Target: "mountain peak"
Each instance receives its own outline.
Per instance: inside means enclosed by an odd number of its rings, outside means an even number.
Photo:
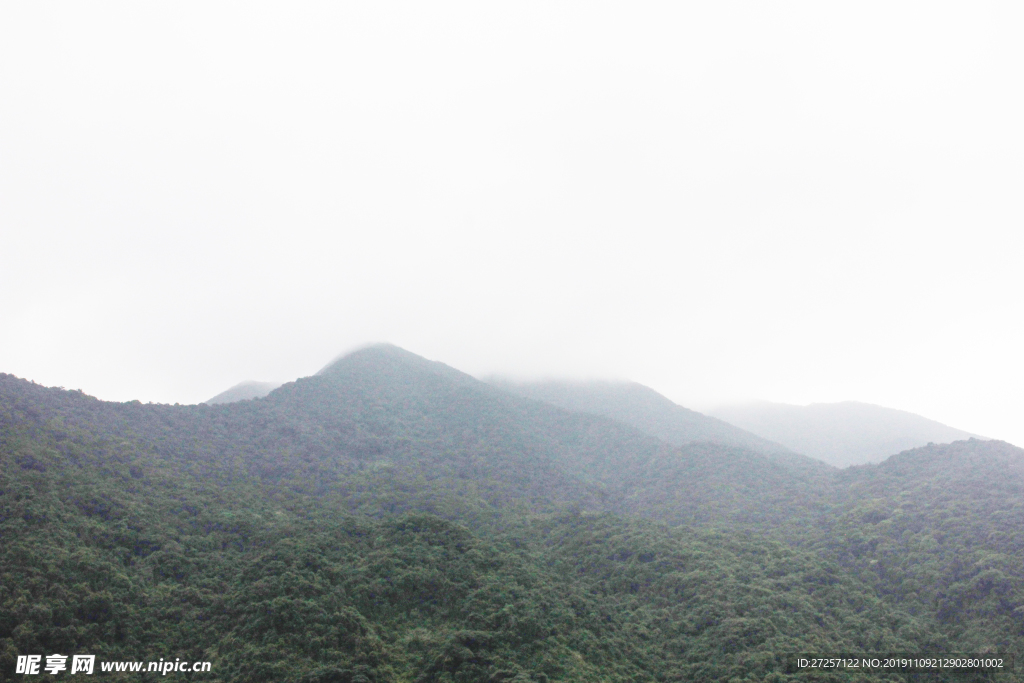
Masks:
[[[421,364],[431,362],[424,358],[390,343],[373,343],[338,355],[315,374],[318,375],[326,375],[342,370],[346,367],[356,364],[385,362]]]
[[[408,373],[441,375],[458,382],[471,382],[479,385],[478,380],[441,362],[430,360],[389,343],[379,343],[360,348],[341,355],[317,372],[315,376],[326,377],[354,374],[371,373],[377,375],[402,374]]]

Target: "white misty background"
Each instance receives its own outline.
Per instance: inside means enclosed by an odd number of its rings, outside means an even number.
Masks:
[[[0,371],[114,400],[199,402],[243,379],[284,380],[311,374],[343,349],[383,339],[475,374],[632,378],[694,408],[745,397],[790,402],[858,400],[909,410],[969,431],[1024,444],[1021,344],[1022,310],[1022,9],[1017,3],[698,3],[684,8],[668,3],[69,3],[5,3],[0,17]]]

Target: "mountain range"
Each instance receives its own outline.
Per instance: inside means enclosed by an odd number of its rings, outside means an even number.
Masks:
[[[488,382],[384,344],[344,356],[316,375],[285,384],[256,399],[191,406],[114,403],[0,374],[0,677],[11,680],[19,654],[92,653],[102,660],[155,660],[171,656],[213,663],[203,680],[323,683],[498,681],[822,680],[795,665],[796,653],[972,653],[1008,657],[1024,652],[1024,451],[1003,442],[971,439],[907,450],[883,462],[841,470],[759,440],[721,422],[672,407],[642,387],[627,385],[639,398],[624,409],[609,386],[585,387],[574,396]],[[893,672],[867,671],[856,680],[893,680]],[[1007,672],[995,680],[1021,680],[1019,672]],[[964,680],[942,671],[935,680]]]
[[[644,433],[674,445],[705,441],[744,448],[778,458],[801,454],[837,467],[877,462],[902,451],[927,445],[981,437],[908,412],[852,401],[802,406],[765,402],[751,402],[718,407],[705,415],[679,405],[650,388],[634,382],[548,380],[525,383],[494,375],[484,381],[507,392],[541,401],[569,411],[600,415],[631,426]],[[260,398],[279,387],[280,383],[245,381],[206,401],[210,405]]]
[[[680,406],[648,387],[632,382],[603,382],[599,381],[577,382],[549,380],[540,382],[516,382],[501,378],[490,378],[489,383],[516,394],[551,404],[570,411],[596,414],[611,418],[671,444],[678,445],[701,441],[712,441],[726,445],[737,446],[766,454],[788,452],[786,447],[763,438],[720,419],[707,416]]]
[[[721,407],[711,411],[714,415],[764,438],[776,441],[792,450],[840,467],[881,461],[894,454],[931,443],[946,443],[973,438],[984,438],[908,412],[859,402],[849,401],[837,403],[819,403],[802,406],[765,402],[757,402]]]

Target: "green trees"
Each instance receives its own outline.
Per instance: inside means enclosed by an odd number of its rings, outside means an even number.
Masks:
[[[776,461],[745,451],[701,443],[677,449],[603,418],[574,415],[483,386],[456,372],[399,356],[370,357],[285,388],[265,399],[216,407],[112,404],[0,375],[0,679],[10,678],[18,653],[92,653],[105,660],[154,660],[171,657],[213,661],[210,681],[510,681],[829,680],[794,671],[787,655],[799,652],[1021,652],[1024,639],[1024,457],[1007,444],[971,441],[910,451],[879,465],[841,471]]]

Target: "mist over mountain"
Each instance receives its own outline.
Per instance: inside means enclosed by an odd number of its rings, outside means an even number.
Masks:
[[[881,464],[840,470],[793,455],[788,459],[711,439],[676,444],[619,420],[522,396],[393,346],[378,345],[341,357],[317,374],[283,385],[260,400],[190,406],[114,403],[0,374],[0,677],[13,671],[17,654],[88,651],[108,660],[154,660],[168,656],[213,662],[213,681],[321,683],[503,681],[820,680],[794,668],[789,654],[803,652],[1024,653],[1024,451],[1002,442],[971,440],[905,451]],[[662,426],[664,402],[634,387],[650,403],[632,402],[632,421]],[[892,673],[865,672],[858,680],[892,681]],[[1022,680],[1018,671],[997,680]]]
[[[700,441],[713,441],[726,445],[742,447],[761,453],[782,453],[790,449],[714,417],[710,417],[676,404],[652,389],[634,382],[580,381],[563,381],[517,382],[499,377],[487,378],[489,383],[511,392],[548,403],[570,411],[590,413],[611,418],[672,444],[679,445]]]
[[[754,402],[746,404],[720,407],[710,412],[717,417],[767,439],[778,442],[788,448],[838,467],[881,461],[894,454],[931,443],[944,443],[980,437],[909,412],[870,404],[850,401],[837,403],[822,403],[803,406],[766,402]]]
[[[261,398],[265,396],[278,387],[283,383],[274,382],[243,381],[207,400],[205,403],[211,405]]]

